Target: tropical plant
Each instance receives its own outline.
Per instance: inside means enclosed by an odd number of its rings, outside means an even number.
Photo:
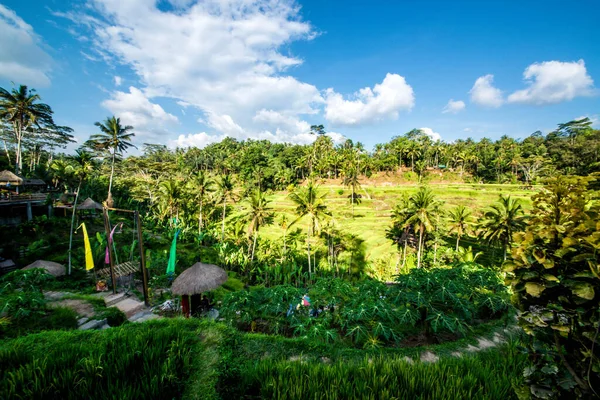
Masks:
[[[348,168],[344,173],[343,185],[347,187],[351,188],[351,195],[350,200],[352,207],[352,216],[354,219],[354,204],[359,202],[359,199],[357,198],[356,191],[360,186],[360,182],[356,168]]]
[[[296,206],[295,211],[297,218],[290,225],[290,227],[296,223],[304,217],[308,217],[307,244],[307,248],[309,275],[312,275],[313,271],[311,267],[311,255],[310,242],[311,238],[320,228],[321,221],[330,214],[324,201],[325,194],[321,195],[318,190],[318,186],[314,184],[311,179],[306,185],[291,193],[289,197]]]
[[[247,201],[245,215],[245,217],[248,222],[248,236],[251,237],[253,242],[251,256],[251,261],[253,261],[255,252],[258,233],[261,226],[269,225],[273,222],[274,214],[270,206],[270,202],[262,191],[257,188],[250,196]]]
[[[0,88],[0,120],[6,121],[12,125],[16,144],[16,173],[20,175],[22,168],[22,144],[25,136],[32,133],[27,131],[34,126],[40,128],[46,126],[53,126],[54,124],[52,116],[53,112],[49,105],[38,102],[42,99],[35,91],[35,89],[29,89],[24,85],[20,85],[18,89],[13,89],[10,92],[3,88]]]
[[[199,171],[195,177],[194,182],[194,190],[198,200],[199,204],[198,234],[200,235],[202,231],[203,227],[203,210],[204,202],[208,194],[212,192],[215,186],[215,182],[211,179],[205,171]]]
[[[484,239],[491,243],[495,242],[501,245],[503,253],[503,259],[506,260],[507,256],[507,250],[512,243],[514,233],[524,230],[527,219],[519,201],[508,196],[500,195],[499,200],[485,211],[483,219],[479,225],[481,232],[480,236]]]
[[[90,139],[90,143],[93,147],[102,151],[106,151],[110,152],[111,158],[111,171],[109,181],[107,200],[112,199],[112,187],[114,172],[115,160],[117,155],[122,153],[131,147],[137,148],[130,141],[136,135],[132,131],[134,126],[122,126],[120,119],[113,116],[108,118],[103,122],[95,122],[95,125],[100,129],[101,133],[92,135]]]
[[[222,203],[222,223],[221,242],[223,242],[225,237],[225,223],[227,202],[234,199],[234,183],[232,178],[230,174],[225,174],[220,176],[220,178],[217,182],[217,189],[216,193],[218,197],[218,202]]]
[[[461,236],[466,233],[471,223],[471,212],[464,205],[460,205],[455,208],[449,211],[448,215],[450,224],[448,228],[450,232],[455,232],[457,236],[456,245],[456,251],[460,250],[459,249],[459,243]]]
[[[415,227],[415,231],[419,233],[417,259],[417,268],[421,267],[422,256],[425,236],[427,232],[432,231],[435,227],[435,221],[434,217],[441,212],[439,208],[439,204],[436,200],[432,190],[426,187],[420,187],[417,193],[409,197],[406,211],[407,217],[405,224],[406,226],[411,225]]]
[[[532,215],[526,230],[515,235],[518,245],[512,250],[511,257],[505,264],[505,269],[509,274],[509,281],[516,295],[515,302],[522,312],[519,317],[519,323],[533,339],[529,348],[530,365],[523,371],[531,394],[537,398],[590,398],[600,396],[600,349],[597,342],[600,325],[600,224],[600,208],[592,196],[586,178],[558,177],[548,181],[544,189],[533,197]]]

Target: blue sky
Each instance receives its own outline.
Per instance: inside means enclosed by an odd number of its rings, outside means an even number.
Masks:
[[[537,130],[547,132],[558,124],[585,115],[597,121],[600,111],[600,92],[596,82],[600,77],[597,24],[600,7],[598,1],[394,1],[207,0],[162,0],[155,2],[144,0],[38,1],[0,0],[0,86],[8,88],[14,83],[34,86],[55,112],[57,122],[74,127],[79,141],[96,132],[93,123],[114,114],[135,127],[137,143],[160,143],[172,146],[203,146],[229,135],[240,139],[257,138],[306,144],[313,139],[307,132],[311,124],[323,123],[335,141],[348,137],[369,147],[415,128],[423,128],[433,137],[448,141],[460,138],[497,138],[504,134],[520,139]]]

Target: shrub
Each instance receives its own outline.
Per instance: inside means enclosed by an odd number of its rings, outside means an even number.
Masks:
[[[103,313],[103,317],[106,318],[108,325],[112,327],[117,327],[123,325],[127,321],[127,317],[122,311],[115,307],[108,307]]]

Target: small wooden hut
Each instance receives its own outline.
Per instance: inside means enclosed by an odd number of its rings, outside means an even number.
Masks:
[[[182,272],[175,280],[171,288],[173,294],[182,296],[182,311],[185,316],[189,317],[192,311],[198,307],[200,303],[200,295],[205,292],[215,289],[227,281],[227,275],[226,271],[216,265],[206,264],[198,262],[191,267]]]

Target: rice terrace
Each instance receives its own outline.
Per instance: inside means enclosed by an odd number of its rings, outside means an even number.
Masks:
[[[593,79],[600,77],[600,57],[594,37],[600,5],[588,0],[540,5],[535,2],[352,2],[300,0],[106,0],[25,2],[0,0],[0,399],[445,399],[599,399],[600,391],[600,93]]]

